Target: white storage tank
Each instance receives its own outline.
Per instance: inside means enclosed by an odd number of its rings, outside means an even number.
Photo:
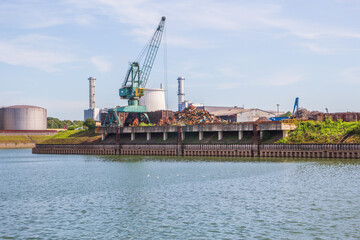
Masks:
[[[47,130],[47,109],[35,106],[23,105],[17,105],[15,106],[5,107],[0,109],[0,130]]]
[[[150,112],[160,110],[166,110],[165,95],[165,90],[161,88],[159,89],[145,89],[144,96],[141,97],[139,101],[139,104],[142,105],[146,105],[147,111]]]

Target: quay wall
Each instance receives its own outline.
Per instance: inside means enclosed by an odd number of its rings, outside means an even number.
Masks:
[[[267,145],[237,144],[233,145],[213,144],[176,145],[178,144],[170,145],[161,144],[155,145],[124,145],[61,145],[37,144],[35,148],[31,151],[36,154],[71,154],[94,155],[140,155],[175,156],[198,156],[221,157],[277,157],[300,158],[349,158],[360,159],[360,145],[356,144],[345,144],[341,145],[329,144],[310,144],[288,145],[271,144]]]

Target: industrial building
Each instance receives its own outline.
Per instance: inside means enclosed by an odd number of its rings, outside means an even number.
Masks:
[[[360,113],[358,112],[338,112],[336,113],[319,113],[315,115],[315,120],[320,121],[325,121],[326,118],[328,118],[332,120],[333,121],[344,120],[342,121],[348,122],[359,121],[360,119]]]
[[[273,112],[267,111],[259,109],[252,109],[236,108],[238,107],[225,109],[215,110],[214,107],[204,107],[205,109],[215,116],[220,118],[229,122],[253,122],[259,120],[260,118],[264,118],[268,119],[277,115]],[[218,107],[221,108],[223,107]]]
[[[96,121],[100,121],[100,110],[99,108],[95,108],[95,81],[96,79],[92,77],[90,77],[88,78],[89,82],[89,109],[85,110],[84,111],[84,121],[86,121],[86,119],[92,119]]]
[[[25,105],[17,105],[1,108],[0,109],[0,130],[47,130],[47,109],[35,106]]]

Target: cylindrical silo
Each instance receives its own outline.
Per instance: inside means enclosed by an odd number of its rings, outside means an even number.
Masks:
[[[141,97],[139,101],[140,106],[141,105],[145,105],[148,112],[160,110],[166,110],[165,97],[165,90],[163,89],[145,89],[144,96]]]
[[[181,106],[184,101],[185,92],[184,91],[184,84],[185,78],[183,77],[178,77],[178,104],[178,108],[179,112],[181,110]]]
[[[47,130],[47,110],[43,108],[34,106],[22,105],[16,105],[18,106],[13,106],[2,108],[0,110],[0,123],[1,121],[0,128],[2,130]]]

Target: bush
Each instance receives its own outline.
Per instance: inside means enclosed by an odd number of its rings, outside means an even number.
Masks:
[[[278,142],[279,143],[337,143],[346,137],[351,136],[359,137],[360,133],[360,121],[356,122],[345,122],[341,120],[337,121],[333,121],[328,118],[323,121],[312,121],[296,122],[297,128],[289,134],[289,137],[283,139]]]
[[[84,126],[85,126],[90,130],[96,129],[95,128],[96,124],[94,120],[89,118],[87,119],[86,120],[84,124]]]

